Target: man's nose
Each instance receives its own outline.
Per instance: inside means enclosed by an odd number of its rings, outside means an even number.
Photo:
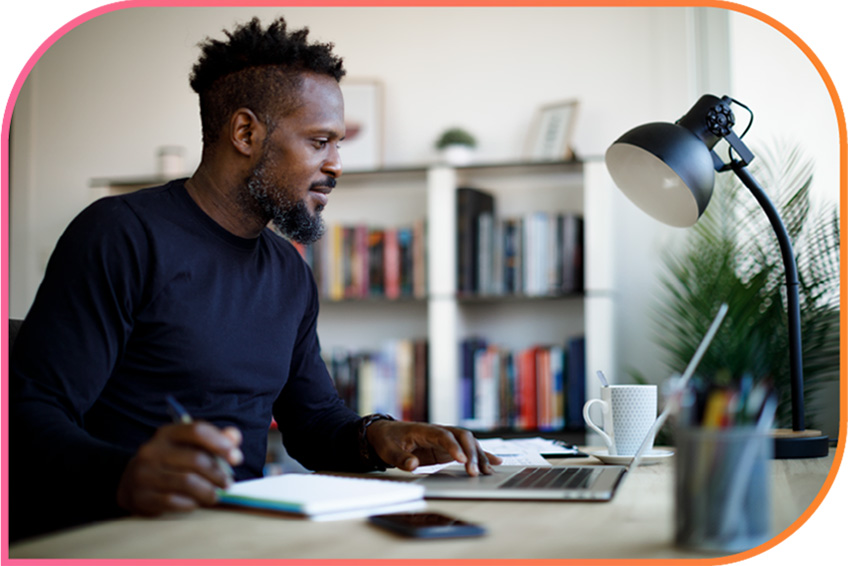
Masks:
[[[322,172],[334,178],[339,178],[342,174],[342,165],[340,153],[337,147],[333,147],[330,152],[327,159],[322,166]]]

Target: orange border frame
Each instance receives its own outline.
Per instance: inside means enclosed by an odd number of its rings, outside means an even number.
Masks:
[[[829,92],[836,112],[840,144],[840,216],[843,226],[848,206],[848,160],[845,114],[834,83],[821,61],[804,41],[784,24],[756,9],[724,0],[665,0],[643,1],[612,0],[604,1],[532,0],[527,2],[500,0],[467,0],[456,2],[445,0],[421,0],[410,2],[395,0],[257,0],[245,2],[214,0],[187,0],[170,2],[166,0],[124,0],[86,12],[53,33],[30,58],[15,83],[4,114],[2,137],[2,195],[4,203],[8,203],[8,152],[10,120],[21,85],[38,59],[57,39],[81,23],[108,12],[135,7],[710,7],[738,12],[760,20],[786,36],[804,53],[817,69]],[[846,384],[848,314],[841,307],[840,320],[840,408],[839,443],[837,447],[833,466],[816,498],[802,515],[788,528],[764,544],[745,552],[718,558],[661,560],[662,564],[675,565],[728,564],[756,556],[776,546],[797,531],[819,507],[831,488],[843,458],[846,435],[846,418],[848,391]],[[657,563],[650,559],[631,560],[609,559],[587,561],[574,559],[533,559],[533,565],[548,566],[589,562],[595,566]],[[491,564],[492,560],[422,560],[389,561],[410,565],[437,563],[443,565],[481,566]],[[8,238],[2,244],[2,279],[2,310],[8,314]],[[3,465],[2,494],[8,494],[7,460],[8,432],[3,426]],[[7,389],[8,346],[5,340],[2,345],[3,371],[3,392]],[[334,560],[286,560],[286,564],[300,564],[312,566],[339,563]],[[370,560],[344,560],[352,566],[367,566],[386,561]],[[844,267],[846,258],[846,235],[842,230],[840,261]],[[2,534],[3,558],[8,559],[8,531],[4,528]],[[844,307],[848,295],[842,275],[839,304]],[[4,207],[0,219],[3,226],[8,226],[8,207]],[[501,563],[520,564],[531,560],[497,560]],[[147,560],[132,560],[136,564],[155,563]],[[247,562],[242,560],[227,560],[228,564]],[[190,563],[183,560],[170,560],[171,563]],[[4,410],[7,396],[3,395]],[[4,520],[6,508],[4,504],[3,509]],[[89,562],[75,560],[66,562]]]

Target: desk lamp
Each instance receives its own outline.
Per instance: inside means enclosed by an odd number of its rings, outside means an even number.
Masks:
[[[674,227],[689,227],[696,223],[707,207],[712,193],[715,173],[732,170],[753,195],[766,214],[778,239],[786,276],[792,411],[792,429],[773,430],[775,441],[774,454],[775,458],[801,458],[826,456],[828,452],[828,438],[819,431],[806,430],[804,420],[804,396],[797,266],[788,233],[775,207],[747,167],[754,156],[732,129],[736,121],[729,105],[735,103],[751,112],[746,106],[727,96],[703,95],[686,114],[675,123],[658,122],[641,125],[625,133],[608,148],[605,158],[607,167],[615,183],[634,204],[658,220]],[[722,138],[730,145],[729,163],[724,163],[713,149]]]

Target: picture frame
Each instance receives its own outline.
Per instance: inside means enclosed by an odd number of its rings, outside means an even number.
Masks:
[[[342,78],[340,85],[344,99],[346,136],[340,144],[340,152],[343,168],[347,171],[376,170],[383,166],[383,84],[378,80]]]
[[[526,157],[532,161],[550,161],[569,160],[574,158],[572,142],[575,120],[579,104],[576,98],[543,105],[538,111],[530,133]]]

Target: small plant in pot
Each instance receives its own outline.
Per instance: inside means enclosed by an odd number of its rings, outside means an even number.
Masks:
[[[440,152],[445,162],[454,165],[465,165],[471,162],[473,155],[473,151],[476,146],[477,142],[474,136],[465,130],[460,128],[455,127],[444,131],[436,141],[435,146]]]

